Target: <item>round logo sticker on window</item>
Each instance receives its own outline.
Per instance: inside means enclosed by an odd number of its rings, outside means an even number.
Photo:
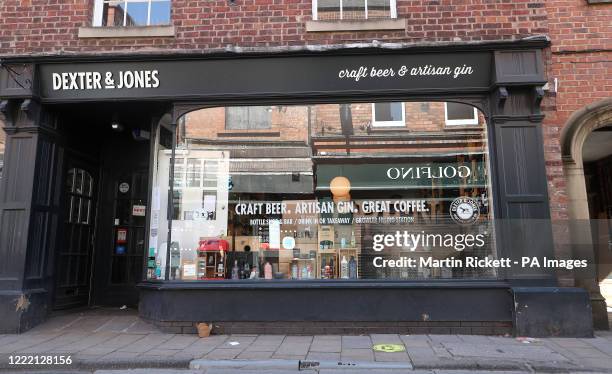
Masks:
[[[469,197],[458,197],[451,203],[450,210],[450,214],[452,218],[456,223],[463,224],[471,224],[477,221],[479,217],[480,213],[480,206],[477,200],[473,198]]]
[[[119,191],[122,193],[126,193],[128,192],[130,187],[128,183],[126,182],[122,182],[124,183],[120,183],[119,187]]]
[[[295,240],[294,238],[290,236],[287,236],[283,238],[282,243],[283,248],[288,250],[292,250],[295,246]]]

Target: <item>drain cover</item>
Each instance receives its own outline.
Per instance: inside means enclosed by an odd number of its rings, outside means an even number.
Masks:
[[[401,352],[405,351],[405,349],[404,345],[398,344],[378,344],[373,346],[374,351],[383,352],[387,352],[391,353],[396,352]]]

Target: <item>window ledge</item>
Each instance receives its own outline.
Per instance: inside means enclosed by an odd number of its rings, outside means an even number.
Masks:
[[[306,21],[306,32],[324,32],[347,31],[357,31],[380,30],[404,30],[406,25],[406,19],[378,19],[374,20],[345,20],[323,21]]]
[[[587,3],[590,4],[603,4],[612,3],[612,0],[587,0]]]
[[[175,37],[175,26],[142,26],[140,27],[82,27],[78,29],[78,38],[123,38],[146,37]]]

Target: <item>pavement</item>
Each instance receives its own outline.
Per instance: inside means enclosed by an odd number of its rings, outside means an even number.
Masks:
[[[138,318],[136,310],[94,309],[54,316],[45,323],[23,334],[17,335],[0,335],[0,373],[18,372],[115,374],[119,373],[142,374],[223,374],[234,373],[257,374],[316,373],[368,373],[460,374],[479,372],[514,373],[579,373],[583,372],[612,373],[612,331],[598,331],[592,339],[556,338],[516,338],[505,336],[376,334],[353,336],[328,335],[308,336],[262,335],[212,335],[204,339],[197,336],[163,333],[154,326]],[[38,365],[9,364],[19,356],[32,357],[50,356],[55,362],[70,357],[70,364]],[[375,350],[374,345],[383,345],[385,350],[397,349],[396,353]]]

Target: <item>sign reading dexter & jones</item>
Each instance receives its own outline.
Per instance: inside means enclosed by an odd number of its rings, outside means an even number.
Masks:
[[[117,77],[113,76],[113,72],[76,72],[52,73],[54,91],[63,90],[95,90],[108,89],[155,88],[159,87],[158,70],[141,70],[139,71],[119,71]]]
[[[393,92],[411,93],[469,91],[488,91],[491,79],[491,67],[492,55],[488,52],[457,52],[453,53],[440,53],[377,55],[255,57],[145,61],[127,61],[41,64],[38,69],[41,81],[39,94],[43,101],[65,101],[135,99],[215,99],[244,97],[287,96],[304,97],[337,94],[356,96],[369,96]]]

